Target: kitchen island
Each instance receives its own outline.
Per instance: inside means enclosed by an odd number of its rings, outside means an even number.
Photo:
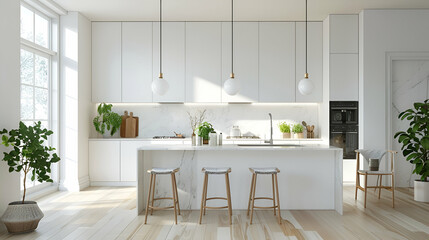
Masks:
[[[342,203],[343,198],[342,167],[342,149],[323,145],[279,146],[241,146],[233,144],[213,147],[207,146],[173,145],[142,146],[139,150],[139,155],[137,167],[137,208],[138,214],[144,214],[150,177],[146,170],[156,167],[163,167],[168,168],[179,167],[180,171],[176,174],[180,205],[181,209],[191,209],[196,210],[200,208],[201,195],[204,175],[200,170],[204,167],[231,167],[232,171],[230,175],[232,202],[233,209],[247,209],[251,178],[249,167],[278,167],[281,171],[278,175],[280,198],[280,205],[282,210],[335,210],[341,215],[343,211]],[[208,196],[225,196],[225,191],[224,175],[215,176],[209,176],[208,191]],[[156,195],[160,197],[171,196],[171,180],[169,175],[156,177]],[[260,175],[257,181],[256,196],[272,196],[271,176]],[[269,206],[273,201],[260,200],[257,204]],[[160,206],[168,206],[172,202],[167,200],[159,202]],[[215,200],[210,203],[218,206],[224,205],[224,202]]]

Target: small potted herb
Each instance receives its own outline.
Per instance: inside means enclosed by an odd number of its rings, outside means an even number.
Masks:
[[[105,136],[106,130],[110,133],[110,136],[113,136],[119,129],[121,125],[122,121],[122,117],[118,114],[114,112],[112,112],[112,104],[108,104],[102,103],[97,107],[98,116],[96,116],[93,120],[93,124],[97,132],[104,136]]]
[[[298,123],[299,124],[294,124],[292,130],[294,134],[294,138],[304,138],[304,136],[303,132],[304,128],[303,125],[302,125]]]
[[[205,122],[204,122],[198,126],[197,131],[197,135],[203,139],[203,144],[208,144],[209,137],[209,133],[210,133],[214,131],[214,129],[211,123]]]
[[[291,138],[291,132],[290,125],[285,122],[282,122],[278,124],[278,126],[281,133],[282,131],[283,137],[284,139]]]

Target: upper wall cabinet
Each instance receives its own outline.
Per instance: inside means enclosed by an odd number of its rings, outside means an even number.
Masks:
[[[165,95],[161,96],[154,94],[153,99],[154,102],[185,102],[185,23],[183,22],[163,22],[162,43],[163,77],[169,84],[169,89]],[[153,23],[153,72],[152,79],[158,78],[159,72],[159,56],[159,23]]]
[[[359,19],[358,15],[329,15],[330,27],[330,53],[359,53],[358,44],[358,25]]]
[[[230,96],[222,89],[222,102],[258,102],[258,84],[259,70],[258,66],[259,54],[258,50],[259,44],[258,40],[259,38],[259,24],[256,22],[238,22],[234,24],[234,68],[235,78],[240,81],[241,84],[239,93],[234,96]],[[222,25],[222,85],[230,77],[231,69],[231,23],[223,22]]]
[[[295,80],[295,22],[261,22],[259,25],[259,102],[295,102],[295,91],[296,87]]]
[[[151,89],[152,77],[152,22],[124,22],[122,25],[122,102],[152,102],[152,93]]]
[[[92,102],[121,102],[121,22],[93,22],[92,25]]]
[[[297,88],[300,80],[304,78],[306,57],[305,50],[306,45],[305,38],[305,22],[297,22],[296,25],[296,102],[322,102],[323,92],[322,93],[323,83],[323,26],[322,22],[308,22],[308,47],[307,51],[308,57],[308,68],[309,77],[314,85],[314,91],[309,95],[302,95]]]
[[[186,25],[186,102],[221,102],[221,95],[222,83],[221,74],[222,70],[221,63],[222,44],[221,37],[221,22],[188,22]]]

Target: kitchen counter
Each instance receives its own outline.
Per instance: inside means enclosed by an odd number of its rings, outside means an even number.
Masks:
[[[228,144],[220,146],[210,146],[206,145],[202,146],[178,145],[151,145],[143,146],[138,150],[149,150],[160,151],[164,150],[185,151],[255,151],[259,150],[264,151],[302,151],[323,150],[334,151],[343,150],[339,148],[327,145],[310,145],[288,146],[271,146],[267,145],[259,146],[239,146],[235,144]]]

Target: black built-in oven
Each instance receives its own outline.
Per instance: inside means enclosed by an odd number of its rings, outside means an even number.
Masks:
[[[356,157],[355,150],[358,149],[358,107],[358,102],[354,101],[330,101],[330,145],[338,147],[343,149],[343,159],[355,159]]]

